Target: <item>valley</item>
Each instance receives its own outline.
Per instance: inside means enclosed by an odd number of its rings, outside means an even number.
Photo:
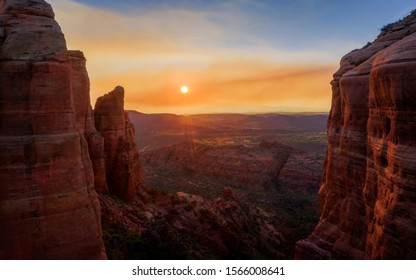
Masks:
[[[288,4],[267,1],[253,9],[251,1],[242,1],[226,10],[221,1],[199,1],[195,7],[178,0],[177,14],[166,14],[166,3],[123,3],[124,9],[114,9],[117,1],[106,1],[84,6],[80,1],[56,1],[57,13],[45,0],[0,0],[0,260],[224,260],[326,259],[351,260],[416,260],[416,103],[416,11],[405,4],[388,6],[382,0],[377,7],[361,3],[348,10],[334,4],[333,10],[316,6],[319,17],[300,25],[302,33],[284,31],[297,37],[282,50],[286,36],[277,36],[280,27],[292,26],[277,13]],[[344,33],[346,26],[369,33],[372,18],[388,19],[400,9],[409,10],[408,16],[383,26],[375,39],[343,56],[336,71],[341,48],[362,40],[358,35]],[[325,27],[335,27],[330,38],[319,37],[312,24],[322,19]],[[313,19],[300,12],[302,5],[295,4],[289,22]],[[251,26],[226,26],[245,15]],[[332,16],[340,14],[353,22],[334,21]],[[330,49],[321,48],[336,37],[334,44]],[[153,112],[172,112],[146,114],[124,108]],[[277,111],[298,111],[303,113],[265,113]],[[94,18],[103,20],[92,30]],[[68,46],[85,49],[86,56],[81,50],[69,50]],[[83,30],[71,30],[71,22]],[[258,112],[248,114],[212,112]],[[314,52],[310,42],[318,43]]]
[[[327,115],[287,115],[279,114],[257,115],[208,115],[182,116],[163,114],[148,115],[129,111],[129,117],[135,127],[146,194],[142,193],[140,212],[151,217],[146,224],[140,217],[134,222],[143,225],[139,244],[150,238],[148,243],[160,244],[157,255],[146,255],[149,251],[140,246],[134,251],[142,253],[138,258],[254,259],[284,259],[293,258],[295,242],[309,234],[319,217],[316,200],[326,148],[325,124]],[[107,253],[111,259],[110,246],[106,243]],[[130,249],[119,255],[134,254]],[[173,253],[170,249],[173,243],[177,247]],[[121,224],[128,224],[123,217]],[[110,228],[114,231],[114,223]]]

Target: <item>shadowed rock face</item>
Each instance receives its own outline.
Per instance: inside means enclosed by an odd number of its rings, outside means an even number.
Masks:
[[[385,29],[374,42],[359,50],[355,50],[343,57],[340,68],[335,74],[331,83],[333,92],[331,112],[328,122],[328,147],[323,180],[319,193],[320,220],[313,232],[308,238],[297,243],[296,258],[326,259],[330,258],[345,259],[416,259],[416,90],[416,14],[414,13],[401,21]]]
[[[93,166],[95,191],[104,194],[108,194],[108,189],[106,180],[104,156],[104,139],[98,132],[95,127],[92,108],[90,102],[90,97],[89,93],[90,89],[90,84],[88,74],[86,70],[86,62],[82,53],[77,51],[69,51],[71,71],[70,75],[74,107],[75,119],[76,128],[84,135],[88,142],[89,154]]]
[[[138,150],[135,143],[135,133],[134,128],[129,119],[127,114],[124,110],[124,89],[118,85],[113,91],[97,99],[94,112],[96,128],[104,138],[104,148],[106,176],[110,194],[118,196],[126,201],[131,202],[135,199],[141,184],[141,173]]]
[[[101,259],[106,257],[101,235],[100,207],[94,187],[94,177],[92,165],[88,151],[88,146],[100,146],[99,137],[93,126],[89,95],[88,77],[85,68],[85,59],[81,52],[67,51],[64,37],[49,4],[41,0],[2,0],[0,4],[0,179],[0,259]]]

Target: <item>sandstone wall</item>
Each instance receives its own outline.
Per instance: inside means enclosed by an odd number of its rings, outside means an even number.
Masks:
[[[100,259],[106,257],[101,235],[100,208],[94,186],[94,177],[92,165],[88,152],[88,144],[84,135],[93,135],[91,128],[92,121],[88,115],[88,106],[84,103],[83,112],[78,111],[80,99],[88,102],[86,83],[88,79],[85,69],[85,60],[80,52],[68,52],[64,37],[59,26],[54,19],[54,14],[50,5],[41,0],[6,0],[0,2],[0,186],[0,259]]]
[[[332,83],[332,105],[328,123],[328,148],[324,171],[324,176],[319,193],[320,220],[313,232],[308,238],[297,243],[296,258],[305,259],[389,259],[416,259],[416,147],[416,32],[416,14],[412,14],[401,21],[385,29],[374,42],[359,50],[355,50],[342,58],[340,69],[335,73]]]

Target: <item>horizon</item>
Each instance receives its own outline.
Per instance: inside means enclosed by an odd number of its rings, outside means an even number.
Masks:
[[[262,115],[304,115],[308,116],[315,115],[329,115],[329,112],[314,112],[302,111],[286,112],[282,111],[270,112],[235,112],[237,113],[229,112],[225,112],[197,113],[187,114],[173,113],[167,112],[147,113],[139,111],[132,109],[125,109],[125,111],[130,112],[134,112],[139,114],[150,115],[165,115],[186,116],[211,115],[245,115],[249,116]]]
[[[69,48],[83,51],[87,59],[87,67],[91,83],[91,101],[94,105],[97,98],[109,92],[117,85],[125,87],[125,109],[148,113],[172,113],[181,115],[231,113],[253,114],[275,112],[330,112],[332,74],[338,69],[341,57],[375,39],[381,27],[408,15],[416,6],[413,1],[351,1],[347,3],[322,0],[311,2],[301,0],[276,2],[243,0],[227,1],[165,1],[131,0],[122,2],[89,0],[56,0],[51,1]],[[185,93],[181,91],[184,86],[188,87]]]

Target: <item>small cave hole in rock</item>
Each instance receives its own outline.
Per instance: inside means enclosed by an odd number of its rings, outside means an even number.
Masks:
[[[391,119],[388,117],[386,117],[385,122],[386,135],[388,135],[390,133],[391,129]]]
[[[387,159],[383,154],[380,158],[380,163],[381,167],[385,168],[386,167],[388,166],[388,161]]]

